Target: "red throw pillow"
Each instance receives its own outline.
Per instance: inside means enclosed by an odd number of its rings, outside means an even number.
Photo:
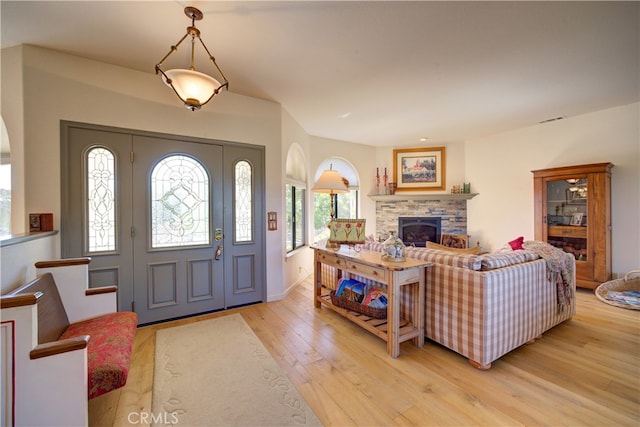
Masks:
[[[513,250],[522,250],[523,248],[522,243],[523,245],[524,237],[522,236],[519,237],[509,242],[508,243],[512,249]]]

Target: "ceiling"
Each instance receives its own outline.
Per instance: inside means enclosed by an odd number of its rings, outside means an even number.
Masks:
[[[1,40],[3,48],[21,44],[32,44],[153,74],[155,65],[184,34],[190,21],[183,13],[184,6],[195,6],[204,12],[204,20],[196,22],[202,37],[230,82],[230,92],[277,102],[311,135],[378,146],[411,146],[441,144],[478,138],[503,131],[534,125],[548,119],[571,116],[636,102],[640,100],[640,2],[444,2],[242,1],[236,2],[214,1],[69,1],[1,1]],[[158,90],[168,90],[159,79]]]

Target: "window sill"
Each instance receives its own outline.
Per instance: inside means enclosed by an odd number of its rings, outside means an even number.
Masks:
[[[39,232],[35,232],[23,234],[10,235],[0,238],[0,247],[5,247],[30,241],[36,240],[47,237],[57,235],[58,231],[54,229],[53,231]]]
[[[287,252],[285,258],[286,259],[287,259],[294,256],[299,253],[309,248],[309,246],[308,245],[304,245],[304,246],[297,248],[290,252]]]

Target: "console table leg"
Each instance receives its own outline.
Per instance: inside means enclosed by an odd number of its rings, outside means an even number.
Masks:
[[[395,277],[395,273],[391,274],[390,282],[388,285],[388,320],[387,343],[387,349],[388,353],[391,357],[396,358],[399,356],[399,321],[400,303],[398,282]]]
[[[413,341],[415,345],[421,348],[424,346],[425,338],[424,328],[425,320],[425,307],[424,300],[425,302],[426,268],[420,268],[419,273],[419,281],[417,285],[417,290],[415,284],[413,287],[413,319],[414,325],[418,328],[419,334]]]
[[[317,255],[317,251],[315,251],[314,256],[314,289],[315,287],[314,296],[314,308],[320,308],[321,306],[320,298],[322,290],[322,276],[321,272],[322,264],[318,259]]]

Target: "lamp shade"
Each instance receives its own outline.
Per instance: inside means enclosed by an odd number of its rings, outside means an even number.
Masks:
[[[311,190],[312,192],[321,193],[330,193],[328,194],[344,193],[348,192],[348,189],[339,173],[333,170],[325,170],[318,179]]]
[[[167,77],[171,80],[171,85],[164,79],[165,84],[172,86],[181,99],[188,105],[195,104],[199,106],[209,100],[220,86],[220,82],[211,76],[193,70],[183,69],[172,69],[165,72]]]

